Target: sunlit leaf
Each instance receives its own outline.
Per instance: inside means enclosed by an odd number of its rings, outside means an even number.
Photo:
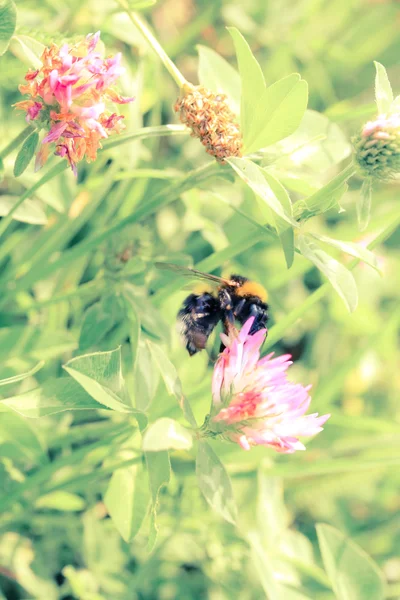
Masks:
[[[84,510],[86,506],[85,500],[80,496],[64,490],[58,490],[42,496],[34,503],[37,508],[57,510],[63,512],[78,512]]]
[[[82,352],[98,344],[116,324],[122,317],[120,304],[114,294],[102,296],[100,301],[91,306],[85,313],[81,329],[79,340],[79,347]]]
[[[292,134],[298,127],[306,109],[308,98],[308,87],[306,82],[297,74],[290,75],[267,87],[260,67],[246,41],[236,28],[228,28],[234,41],[242,86],[241,109],[241,127],[244,140],[244,152],[248,154],[266,147]]]
[[[0,401],[2,403],[18,413],[31,418],[36,418],[69,410],[97,409],[105,407],[94,400],[77,382],[68,377],[49,379],[41,386],[29,391]]]
[[[296,243],[299,250],[303,256],[311,261],[328,279],[345,303],[349,311],[352,312],[356,309],[358,302],[358,293],[356,284],[352,273],[340,263],[320,248],[306,235],[299,235]]]
[[[233,494],[231,482],[228,474],[223,465],[209,444],[204,441],[199,441],[196,462],[196,470],[199,486],[206,500],[215,511],[227,521],[234,524],[236,522],[237,510]]]
[[[340,250],[343,252],[361,260],[379,272],[380,272],[378,258],[369,250],[358,243],[348,242],[334,239],[327,236],[315,233],[309,233],[314,237],[320,241]]]
[[[393,101],[393,94],[392,90],[385,67],[381,63],[374,61],[375,66],[376,70],[375,85],[375,97],[378,110],[378,114],[388,114],[390,111],[391,105]]]
[[[242,134],[249,130],[254,117],[254,102],[263,96],[266,87],[264,77],[260,66],[254,56],[247,42],[241,34],[236,28],[227,28],[232,37],[234,42],[241,82],[241,112],[240,110]]]
[[[382,574],[370,557],[358,546],[345,535],[330,525],[318,524],[317,529],[318,538],[324,565],[338,600],[365,600],[365,598],[374,598],[374,600],[382,600],[385,596],[385,588]]]
[[[29,164],[34,155],[39,142],[39,136],[38,132],[34,131],[26,138],[21,147],[17,155],[14,166],[14,176],[17,177],[21,175],[25,170]]]
[[[11,458],[14,463],[24,462],[28,465],[39,463],[44,464],[48,463],[48,458],[42,441],[39,434],[33,426],[30,421],[15,413],[10,411],[1,412],[0,425],[0,438],[1,456]]]
[[[292,227],[284,220],[277,215],[275,215],[275,224],[284,253],[286,262],[288,269],[292,266],[294,258],[294,232]],[[284,208],[286,213],[292,217],[293,217],[293,212],[290,198],[286,190],[280,182],[270,173],[266,170],[264,170],[264,175],[274,194]]]
[[[35,200],[27,199],[15,210],[12,216],[14,220],[35,225],[41,225],[46,224],[48,220],[41,201]],[[4,195],[0,197],[0,216],[6,216],[13,208],[19,200],[19,197]]]
[[[265,176],[265,171],[256,164],[248,159],[233,157],[227,160],[235,171],[255,193],[261,200],[265,202],[270,209],[289,224],[295,227],[299,227],[297,223],[287,212],[284,207],[274,193]]]
[[[113,410],[121,412],[131,412],[125,382],[122,375],[121,358],[121,352],[119,348],[109,352],[97,352],[76,357],[67,362],[63,367],[96,401]]]
[[[122,538],[127,542],[131,541],[138,533],[148,510],[150,499],[150,491],[147,471],[140,465],[133,465],[125,468],[116,470],[113,474],[110,481],[104,497],[104,502],[111,517]]]
[[[196,422],[189,403],[183,393],[181,383],[175,367],[161,347],[147,340],[147,344],[154,362],[158,369],[169,394],[176,397],[181,407],[185,417],[192,426],[196,427]]]
[[[280,600],[281,596],[279,592],[279,588],[274,576],[274,572],[271,566],[271,562],[269,557],[266,553],[256,533],[249,534],[249,539],[251,550],[251,554],[255,569],[258,575],[260,582],[268,600]]]
[[[41,59],[45,46],[41,43],[30,36],[22,35],[17,35],[12,38],[10,45],[10,51],[23,62],[29,66],[36,69],[41,68],[42,64]]]
[[[0,0],[0,55],[4,54],[8,47],[15,30],[17,17],[17,12],[15,4],[12,0]]]
[[[173,449],[178,450],[186,450],[190,449],[193,443],[193,439],[190,432],[176,421],[167,417],[161,418],[149,425],[144,434],[142,446],[143,450],[147,452],[152,452],[156,451]]]
[[[223,93],[227,95],[227,102],[235,114],[240,115],[241,80],[238,73],[225,59],[212,49],[198,44],[199,62],[198,73],[200,83],[214,92]]]

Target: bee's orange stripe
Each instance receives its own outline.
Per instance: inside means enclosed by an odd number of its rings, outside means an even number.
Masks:
[[[256,282],[251,281],[247,281],[237,289],[235,293],[239,296],[245,297],[246,296],[255,296],[261,299],[261,301],[266,302],[268,298],[268,294],[264,287],[260,284]]]

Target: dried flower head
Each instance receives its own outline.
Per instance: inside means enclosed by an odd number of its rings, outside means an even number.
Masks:
[[[16,103],[15,107],[26,111],[26,120],[48,131],[41,143],[41,147],[36,158],[36,171],[46,162],[51,146],[55,145],[55,154],[66,158],[75,174],[77,163],[85,157],[88,163],[96,158],[97,151],[101,146],[101,139],[106,138],[113,132],[119,133],[124,127],[122,121],[124,117],[106,109],[106,104],[110,103],[125,104],[134,98],[124,98],[110,87],[125,70],[120,66],[121,54],[117,54],[113,57],[103,58],[100,53],[95,51],[101,32],[89,35],[82,41],[72,46],[65,44],[60,48],[54,44],[44,50],[41,58],[42,68],[28,72],[25,77],[26,83],[19,87],[22,94],[29,94],[30,99]]]
[[[265,328],[250,336],[250,331],[254,319],[252,316],[243,326],[238,335],[221,336],[227,347],[219,357],[215,365],[212,384],[213,402],[211,417],[208,422],[208,429],[211,433],[220,434],[225,438],[238,443],[243,449],[248,450],[255,445],[264,445],[272,448],[281,453],[292,453],[297,450],[304,450],[305,446],[298,440],[298,436],[311,436],[321,431],[323,425],[330,415],[318,416],[317,413],[305,415],[311,401],[308,387],[292,383],[287,380],[286,372],[291,363],[289,354],[272,359],[273,353],[260,359],[260,350],[266,335]]]
[[[184,86],[182,96],[177,100],[174,108],[175,112],[179,112],[180,121],[191,129],[193,137],[197,137],[206,148],[207,153],[215,157],[218,162],[223,163],[225,158],[233,156],[240,157],[242,148],[242,138],[237,119],[226,102],[226,95],[214,93],[202,86]]]
[[[355,159],[361,175],[375,179],[388,180],[392,178],[400,172],[400,114],[393,114],[391,115],[379,115],[376,120],[368,122],[364,125],[360,134],[353,141],[355,152]]]

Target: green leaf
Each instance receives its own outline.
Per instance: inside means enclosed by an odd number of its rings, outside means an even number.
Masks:
[[[312,110],[306,110],[299,126],[293,134],[269,148],[266,154],[268,159],[271,155],[274,162],[274,169],[278,169],[280,173],[287,173],[308,179],[313,183],[318,183],[321,177],[327,170],[341,162],[351,154],[352,147],[342,129],[323,114]],[[307,173],[301,167],[307,167]]]
[[[302,221],[305,221],[313,217],[326,212],[334,208],[334,207],[339,208],[339,201],[347,191],[348,187],[346,183],[342,183],[342,184],[333,188],[328,184],[310,196],[305,200],[300,200],[296,202],[293,208],[295,217]]]
[[[15,30],[17,17],[17,12],[15,4],[12,0],[0,0],[0,55],[4,54],[8,47]]]
[[[11,384],[16,383],[33,375],[42,368],[45,363],[44,361],[41,361],[38,363],[28,371],[24,373],[20,374],[0,380],[0,386],[3,386]]]
[[[10,51],[21,61],[31,67],[36,69],[41,68],[42,64],[41,57],[45,48],[43,44],[29,36],[23,35],[17,35],[12,38],[10,45]]]
[[[29,465],[36,464],[44,464],[48,463],[48,458],[43,445],[35,429],[28,420],[17,414],[8,410],[1,413],[0,424],[0,438],[1,456],[10,458],[14,463],[23,462]]]
[[[171,469],[168,451],[162,451],[158,452],[145,453],[145,458],[148,470],[150,491],[152,502],[152,508],[150,518],[150,534],[147,548],[149,552],[152,550],[156,542],[158,530],[157,523],[157,513],[159,501],[159,495],[161,488],[169,483],[170,479]]]
[[[231,482],[228,474],[218,457],[208,443],[203,441],[198,441],[198,452],[196,460],[196,472],[200,489],[207,501],[213,509],[226,520],[235,525],[237,514],[237,510],[233,494]]]
[[[147,452],[152,452],[156,451],[173,449],[178,450],[187,450],[191,448],[193,443],[193,439],[191,434],[188,430],[173,419],[168,418],[161,418],[149,425],[144,434],[142,446],[143,450]]]
[[[127,303],[131,304],[139,319],[141,324],[141,328],[150,335],[155,338],[161,340],[169,341],[170,335],[170,329],[169,327],[159,313],[148,300],[146,291],[141,288],[136,287],[128,282],[125,282],[122,291],[124,297]]]
[[[129,399],[122,374],[121,357],[121,351],[120,347],[112,351],[106,352],[97,352],[76,357],[72,359],[62,367],[86,390],[86,392],[91,396],[99,403],[113,410],[120,412],[133,412],[129,404]]]
[[[161,347],[147,340],[147,344],[153,360],[159,371],[167,390],[170,395],[174,395],[177,399],[185,417],[192,426],[193,427],[197,426],[194,416],[189,403],[183,394],[180,380],[175,367]]]
[[[385,588],[383,576],[375,563],[361,548],[332,526],[319,523],[316,527],[323,561],[337,599],[342,600],[363,600],[370,598],[376,600],[382,600],[385,596]]]
[[[268,182],[263,169],[249,159],[233,157],[226,160],[236,172],[263,202],[279,217],[294,227],[298,227],[297,223],[286,210],[279,198],[275,195]]]
[[[275,579],[270,557],[266,553],[257,534],[253,532],[249,534],[249,541],[251,549],[251,557],[260,582],[268,600],[281,600],[282,596],[280,595],[277,583]]]
[[[2,159],[0,156],[0,184],[3,181],[4,177],[4,164]]]
[[[121,312],[121,308],[115,294],[110,294],[103,297],[100,301],[88,308],[84,316],[79,339],[79,347],[82,352],[100,343],[122,317]]]
[[[356,284],[352,273],[345,267],[321,249],[305,235],[299,235],[297,239],[297,247],[303,256],[312,262],[328,279],[343,300],[350,313],[356,309],[358,302],[358,293]]]
[[[0,404],[4,404],[16,412],[24,416],[31,418],[36,418],[49,415],[54,414],[68,410],[99,409],[104,407],[93,399],[80,385],[73,380],[67,377],[59,378],[49,379],[41,386],[29,391],[0,401]]]
[[[20,176],[25,170],[29,164],[34,155],[39,142],[39,136],[38,132],[34,131],[26,138],[21,147],[16,158],[13,172],[15,177]]]
[[[275,224],[284,253],[288,270],[292,266],[294,258],[294,232],[292,227],[287,224],[287,222],[276,215],[275,218]],[[268,171],[264,170],[264,175],[274,194],[284,208],[288,215],[293,216],[292,204],[289,196],[286,190],[280,182],[271,175]]]
[[[249,130],[254,117],[254,100],[262,97],[266,88],[264,77],[260,66],[254,56],[247,42],[241,34],[236,28],[227,28],[234,42],[237,59],[241,82],[241,111],[240,109],[242,135]]]
[[[199,56],[198,76],[201,84],[214,92],[226,94],[228,103],[233,112],[238,115],[240,114],[241,80],[237,71],[222,57],[216,52],[210,48],[201,45],[197,45]]]
[[[292,134],[299,126],[307,108],[308,98],[308,84],[297,74],[292,74],[278,81],[266,89],[262,98],[257,99],[257,103],[253,108],[254,117],[250,131],[244,133],[244,153],[249,154],[267,147]]]
[[[85,509],[86,503],[82,497],[72,493],[62,490],[58,490],[42,496],[35,502],[35,507],[40,509],[41,508],[56,510],[63,512],[79,512]]]
[[[306,110],[308,98],[308,87],[306,82],[302,80],[298,74],[293,74],[286,77],[267,88],[260,66],[253,55],[249,46],[246,41],[236,28],[228,28],[234,42],[242,85],[241,108],[241,127],[244,143],[244,152],[248,154],[266,147],[290,135],[297,129]]]
[[[314,238],[354,257],[359,259],[373,268],[379,273],[381,273],[379,266],[378,259],[371,251],[357,243],[340,241],[326,236],[314,233],[310,233]]]
[[[359,196],[358,196],[356,205],[358,222],[360,231],[364,231],[367,227],[370,220],[372,200],[372,179],[365,179],[362,185]]]
[[[376,70],[375,85],[375,97],[378,110],[378,114],[389,114],[393,100],[393,94],[392,90],[385,67],[381,63],[374,61],[375,66]]]
[[[141,339],[137,348],[137,358],[135,362],[134,381],[134,392],[136,407],[142,411],[146,411],[149,407],[154,398],[159,382],[159,371],[155,367],[151,352],[147,344]]]
[[[126,542],[130,542],[136,536],[140,529],[148,510],[150,499],[150,492],[147,472],[142,465],[132,465],[132,466],[117,470],[113,473],[104,497],[104,502],[109,513],[117,529],[122,537]]]
[[[38,200],[26,199],[15,211],[12,216],[13,219],[17,221],[37,225],[41,225],[46,224],[48,220],[41,201]],[[0,196],[0,216],[3,217],[7,215],[13,208],[15,204],[19,201],[19,197],[15,196],[3,195],[5,196]]]

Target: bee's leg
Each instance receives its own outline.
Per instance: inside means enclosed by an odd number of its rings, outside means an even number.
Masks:
[[[236,306],[234,310],[234,317],[237,318],[240,314],[244,307],[247,299],[243,298],[242,299]]]
[[[249,334],[253,334],[261,329],[266,328],[266,315],[265,311],[261,310],[259,306],[253,304],[250,308],[249,313],[249,317],[254,317],[254,321],[250,330]]]

